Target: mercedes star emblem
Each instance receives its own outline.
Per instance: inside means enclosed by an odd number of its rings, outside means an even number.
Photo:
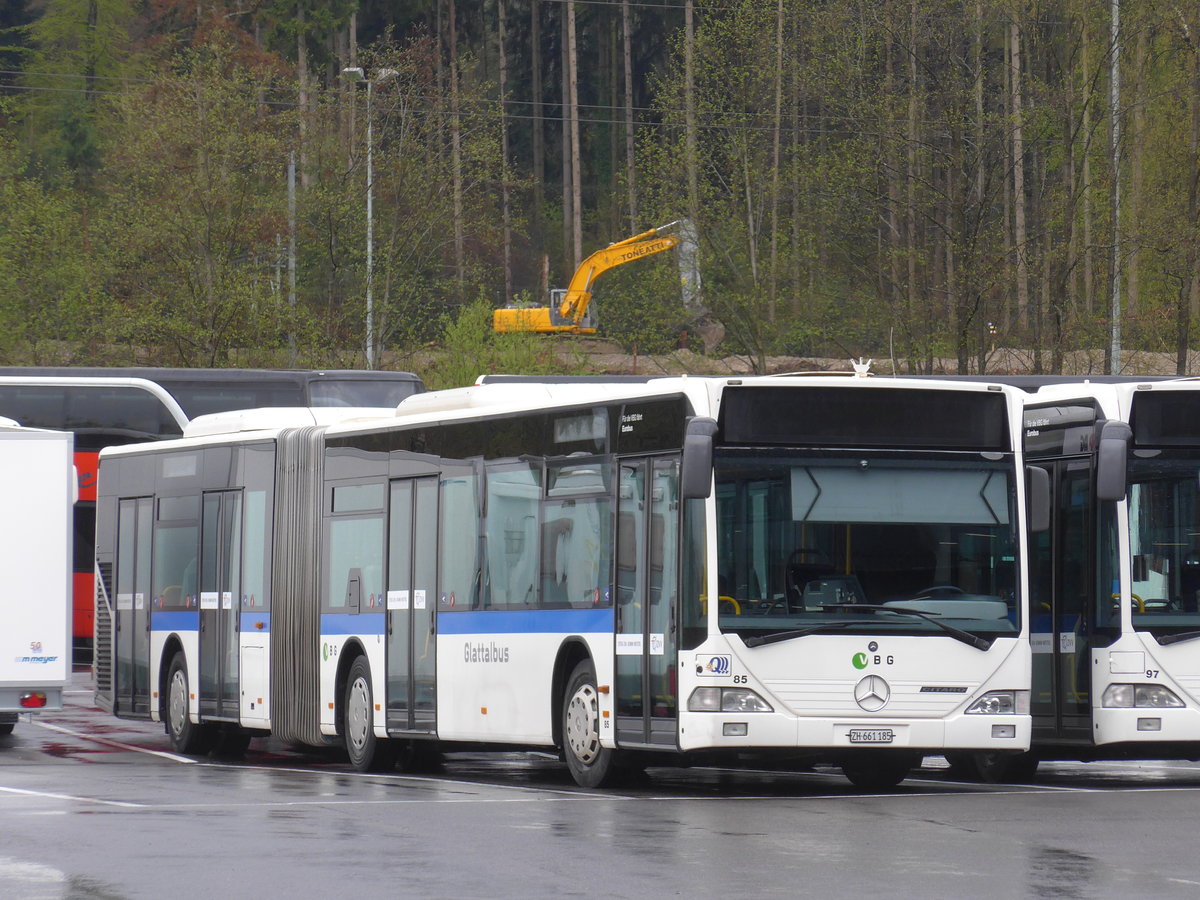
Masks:
[[[877,675],[868,675],[861,679],[854,688],[854,697],[859,706],[865,711],[872,712],[882,709],[888,702],[890,698],[890,688],[887,682],[881,677]]]

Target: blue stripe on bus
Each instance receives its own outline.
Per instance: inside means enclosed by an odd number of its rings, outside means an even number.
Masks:
[[[261,633],[270,633],[271,619],[270,613],[266,611],[250,612],[243,611],[240,616],[240,630],[243,632],[252,632],[257,631]],[[262,627],[258,627],[260,622]]]
[[[198,631],[199,625],[199,611],[194,609],[181,611],[157,610],[151,610],[151,625],[153,631]]]
[[[542,633],[612,633],[614,618],[613,608],[587,608],[583,609],[504,610],[440,612],[437,618],[437,629],[442,634],[519,634]]]
[[[320,625],[322,635],[383,635],[385,631],[385,613],[345,614],[322,614]]]

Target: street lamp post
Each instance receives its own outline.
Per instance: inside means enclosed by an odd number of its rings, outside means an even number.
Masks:
[[[366,357],[368,370],[376,368],[376,339],[374,323],[373,290],[373,139],[372,101],[373,87],[398,73],[394,69],[382,68],[376,72],[374,78],[368,78],[361,67],[350,67],[342,69],[342,76],[353,82],[365,82],[367,89],[366,113],[367,121],[366,156],[366,282],[365,299]]]

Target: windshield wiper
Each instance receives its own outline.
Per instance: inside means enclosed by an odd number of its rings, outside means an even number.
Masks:
[[[1187,641],[1200,638],[1200,631],[1190,631],[1155,637],[1159,645],[1168,645]]]
[[[878,611],[921,618],[936,626],[953,638],[980,650],[988,650],[992,643],[971,633],[941,621],[935,618],[941,614],[883,605],[863,604],[825,604],[824,608],[843,609],[855,611]],[[755,646],[803,636],[820,630],[824,627],[844,627],[850,625],[872,624],[864,621],[849,621],[822,623],[808,628],[748,639],[746,646]]]
[[[844,620],[818,623],[803,629],[793,630],[753,637],[743,640],[746,647],[755,647],[800,637],[828,629],[847,627],[853,625],[868,625],[873,623],[866,620]]]

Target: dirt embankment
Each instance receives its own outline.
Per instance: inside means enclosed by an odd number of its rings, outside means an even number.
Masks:
[[[781,356],[766,357],[756,371],[756,358],[748,356],[706,356],[687,350],[678,350],[667,354],[645,355],[624,353],[618,345],[603,341],[586,339],[572,342],[569,347],[555,349],[568,365],[581,355],[588,369],[596,374],[677,375],[744,375],[815,371],[852,371],[852,359]],[[1127,352],[1122,355],[1121,372],[1133,375],[1177,375],[1175,355],[1165,353]],[[1000,348],[987,354],[986,374],[1031,374],[1039,370],[1034,352]],[[1070,352],[1063,355],[1062,374],[1085,376],[1107,373],[1104,350]],[[905,361],[874,357],[870,370],[877,374],[902,374],[908,371]],[[946,358],[934,360],[933,374],[958,374],[957,360]],[[1200,350],[1189,353],[1186,375],[1200,374]],[[1049,373],[1052,362],[1051,354],[1043,352],[1040,370]],[[973,368],[965,374],[977,374]]]

